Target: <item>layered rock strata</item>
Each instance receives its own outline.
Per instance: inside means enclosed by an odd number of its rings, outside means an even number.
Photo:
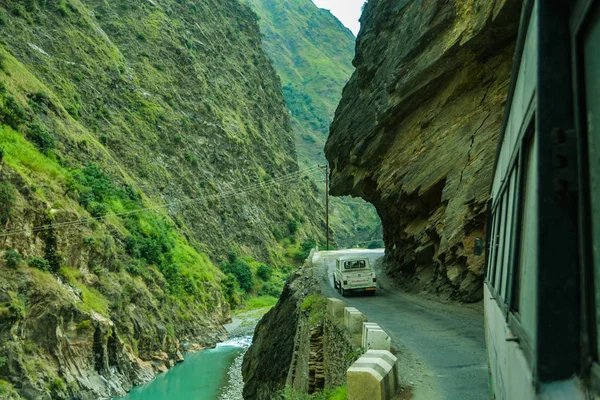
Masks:
[[[484,257],[475,256],[472,250],[475,238],[484,237],[485,214],[497,140],[507,93],[521,5],[519,0],[473,0],[467,1],[407,0],[371,0],[365,5],[354,63],[357,69],[344,90],[326,146],[326,154],[331,167],[331,194],[360,196],[375,205],[383,222],[388,273],[413,289],[447,293],[465,301],[481,300]]]

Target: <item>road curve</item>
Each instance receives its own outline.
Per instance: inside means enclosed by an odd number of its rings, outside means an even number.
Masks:
[[[399,344],[426,366],[420,375],[428,375],[424,377],[413,376],[415,389],[413,400],[477,400],[490,399],[488,380],[487,356],[485,347],[484,320],[482,311],[453,304],[444,304],[404,293],[388,284],[380,271],[378,271],[378,290],[374,297],[361,294],[352,294],[342,299],[350,306],[357,307],[372,322],[376,322],[390,334],[394,342]],[[383,250],[352,249],[348,250],[315,252],[313,262],[319,274],[323,293],[327,296],[341,298],[339,292],[334,289],[332,277],[336,257],[348,255],[358,255],[368,257],[373,266],[384,254]],[[430,388],[425,388],[424,380],[429,382]]]

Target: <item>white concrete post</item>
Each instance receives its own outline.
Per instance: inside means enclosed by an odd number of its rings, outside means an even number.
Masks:
[[[343,302],[343,301],[336,298],[327,298],[327,311],[328,315],[334,318],[343,318],[344,316],[344,310],[347,306],[347,304]]]
[[[351,334],[361,333],[363,323],[367,322],[367,318],[357,309],[353,307],[346,307],[344,310],[344,325],[347,331]]]

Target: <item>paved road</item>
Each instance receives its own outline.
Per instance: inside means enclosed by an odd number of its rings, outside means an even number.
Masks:
[[[357,308],[366,315],[369,321],[376,322],[386,330],[400,347],[411,353],[406,364],[414,363],[416,367],[409,366],[404,370],[413,375],[410,379],[414,387],[414,400],[478,400],[489,399],[487,356],[485,348],[484,321],[481,310],[450,304],[443,304],[404,293],[394,288],[387,282],[382,273],[378,273],[378,291],[374,297],[356,293],[343,298],[346,303]],[[351,250],[317,252],[313,258],[316,269],[321,275],[322,290],[328,296],[342,298],[333,287],[332,276],[336,258],[343,255],[356,254],[369,257],[372,265],[383,256],[383,250]],[[425,366],[419,372],[419,364]]]

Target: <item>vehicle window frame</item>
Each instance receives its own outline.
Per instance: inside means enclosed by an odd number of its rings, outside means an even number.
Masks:
[[[535,364],[534,349],[534,344],[535,338],[530,338],[522,324],[520,311],[514,309],[517,300],[514,297],[515,280],[520,279],[520,262],[523,227],[524,223],[523,219],[525,213],[524,196],[526,189],[526,175],[531,166],[526,163],[532,150],[534,135],[536,135],[535,118],[535,113],[533,108],[527,115],[525,119],[526,123],[518,141],[519,152],[516,156],[519,166],[517,178],[517,190],[518,196],[515,205],[517,219],[514,232],[513,251],[513,267],[509,291],[507,295],[509,301],[507,305],[507,324],[512,333],[518,338],[519,347],[522,351],[528,365],[533,369]],[[537,303],[537,292],[533,295]]]
[[[596,395],[600,394],[600,341],[597,336],[599,327],[597,295],[599,283],[595,282],[596,268],[592,248],[594,233],[590,218],[592,206],[589,155],[589,136],[587,120],[587,100],[584,44],[593,22],[597,23],[600,16],[600,0],[581,0],[576,3],[571,20],[572,50],[574,75],[576,128],[578,135],[578,151],[580,169],[579,174],[580,189],[579,218],[580,237],[587,239],[581,241],[581,253],[580,257],[582,293],[581,301],[583,305],[581,318],[584,341],[584,352],[589,355],[590,363],[583,367],[589,371],[590,387]]]

